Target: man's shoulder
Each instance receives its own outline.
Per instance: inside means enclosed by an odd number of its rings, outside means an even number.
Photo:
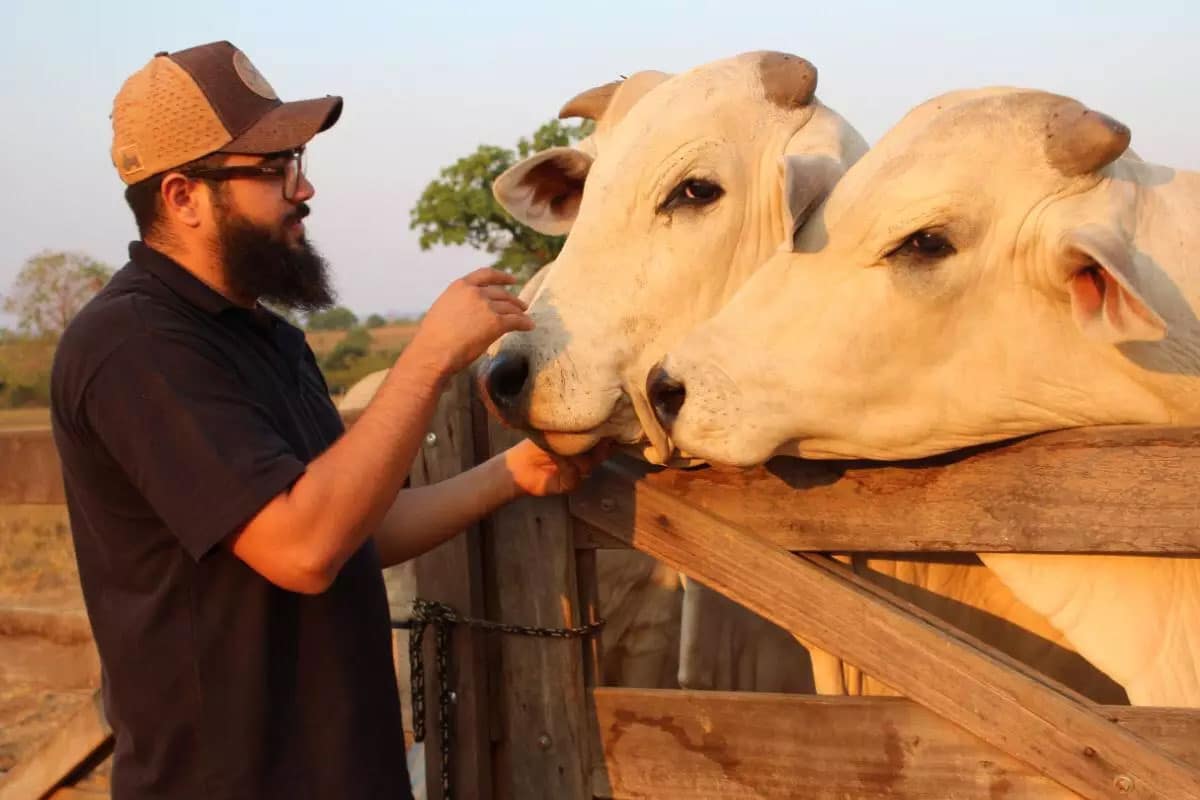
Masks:
[[[52,374],[52,398],[60,405],[75,406],[93,378],[118,351],[150,345],[162,337],[184,332],[189,328],[185,310],[164,300],[153,283],[154,278],[132,264],[128,264],[113,276],[107,285],[78,312],[65,329],[55,352]]]

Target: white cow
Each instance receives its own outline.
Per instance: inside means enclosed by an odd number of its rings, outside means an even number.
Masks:
[[[538,153],[500,176],[493,187],[497,198],[516,218],[545,233],[571,235],[530,306],[537,330],[503,337],[480,368],[481,385],[494,413],[562,453],[579,452],[608,437],[638,448],[649,460],[662,460],[664,442],[641,392],[650,366],[693,325],[711,315],[776,247],[791,224],[815,206],[867,145],[841,117],[815,99],[816,71],[807,61],[787,54],[756,52],[708,64],[675,76],[650,71],[586,92],[567,106],[563,113],[594,117],[599,152],[593,156],[567,148]],[[690,581],[685,590],[679,681],[684,685],[704,688],[802,690],[812,687],[804,652],[783,631]],[[601,558],[646,566],[654,564],[635,553],[603,553]]]
[[[905,459],[1055,428],[1118,423],[1200,424],[1200,175],[1142,162],[1126,154],[1130,136],[1126,127],[1067,98],[1038,91],[991,89],[939,97],[915,109],[850,171],[787,252],[772,259],[725,309],[668,356],[649,389],[677,447],[692,455],[736,465],[757,464],[778,453],[814,458]],[[1133,703],[1200,706],[1200,560],[1132,557],[985,555],[983,559],[1022,601],[1049,619],[1078,652],[1121,684]]]
[[[801,60],[777,54],[752,53],[675,76],[647,72],[580,96],[598,120],[599,154],[591,158],[551,151],[534,156],[497,180],[495,192],[515,216],[550,233],[572,233],[532,306],[539,330],[502,339],[484,367],[482,382],[501,417],[542,434],[545,442],[566,453],[584,449],[603,436],[641,445],[650,461],[666,459],[666,440],[646,412],[642,388],[651,363],[694,325],[714,313],[809,212],[865,147],[860,137],[840,118],[810,98],[811,67]],[[1121,700],[1124,693],[1071,652],[1055,629],[1021,603],[980,564],[856,560],[854,565],[873,581],[889,583],[917,603],[1100,700]],[[775,628],[719,595],[689,581],[685,591],[679,682],[686,687],[801,691],[809,678],[803,652]],[[825,653],[813,650],[813,679],[821,693],[888,691]]]
[[[626,81],[585,94],[602,143],[595,157],[564,147],[541,152],[514,167],[495,181],[495,195],[516,218],[545,233],[571,234],[529,308],[538,329],[501,338],[481,368],[481,383],[496,415],[516,426],[533,431],[558,452],[581,452],[606,438],[646,448],[648,459],[662,461],[665,443],[642,392],[650,367],[694,325],[714,313],[779,244],[787,227],[817,204],[867,145],[846,121],[815,98],[816,70],[805,60],[784,54],[755,52],[711,63],[674,76],[656,72],[640,72]]]

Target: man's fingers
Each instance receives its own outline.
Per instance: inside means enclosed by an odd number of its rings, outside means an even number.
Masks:
[[[479,290],[484,297],[490,300],[507,301],[512,302],[517,305],[523,310],[527,310],[527,304],[517,296],[512,294],[502,287],[492,285],[483,287]]]
[[[510,285],[516,283],[517,279],[513,276],[504,272],[490,268],[481,268],[470,273],[463,278],[464,283],[474,286],[505,285]]]
[[[515,331],[531,331],[535,329],[534,321],[528,316],[522,313],[505,313],[497,315],[503,333]]]
[[[487,301],[489,309],[498,314],[525,313],[527,309],[521,304],[515,303],[505,299],[491,299]]]

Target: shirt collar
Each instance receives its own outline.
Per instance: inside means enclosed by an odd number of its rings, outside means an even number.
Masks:
[[[236,307],[230,300],[205,283],[170,257],[140,241],[134,241],[129,244],[129,252],[131,261],[149,272],[160,280],[171,290],[189,303],[211,314],[217,314],[227,309]]]

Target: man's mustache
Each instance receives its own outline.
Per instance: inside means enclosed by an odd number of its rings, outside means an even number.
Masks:
[[[300,222],[312,212],[310,208],[306,203],[301,203],[294,212],[287,217],[286,221],[289,223]]]

